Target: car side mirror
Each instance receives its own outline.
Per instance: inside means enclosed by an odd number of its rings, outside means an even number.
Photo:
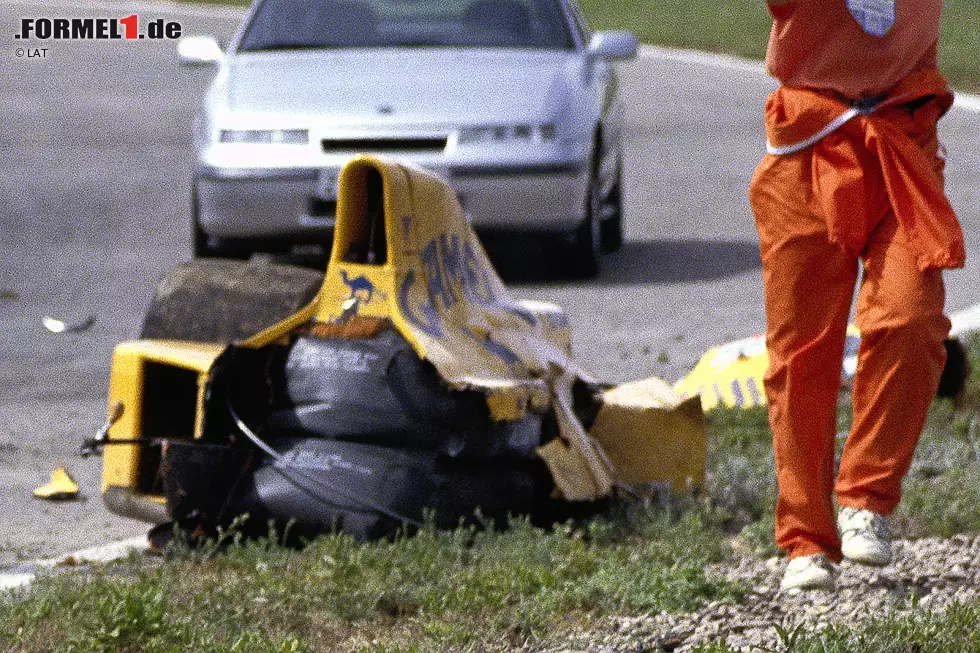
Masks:
[[[178,43],[178,61],[181,65],[189,66],[216,65],[223,59],[223,52],[215,39],[209,36],[190,36],[181,39]]]
[[[636,58],[639,46],[639,38],[631,32],[623,31],[611,31],[609,32],[598,32],[592,38],[588,46],[588,52],[591,57],[609,60],[623,60]]]

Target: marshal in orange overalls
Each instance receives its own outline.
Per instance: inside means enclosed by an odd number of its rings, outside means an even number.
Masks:
[[[769,69],[784,85],[767,100],[768,152],[751,181],[750,196],[761,244],[770,363],[765,380],[774,439],[779,495],[776,511],[776,540],[791,558],[822,552],[835,561],[842,559],[831,495],[840,505],[890,514],[900,500],[902,478],[908,469],[945,360],[943,341],[951,325],[944,315],[942,268],[962,267],[965,259],[962,232],[942,189],[943,164],[935,124],[952,104],[952,96],[935,63],[942,0],[897,0],[894,24],[883,37],[866,33],[848,10],[846,0],[769,0],[774,22],[767,61]],[[848,315],[862,262],[856,321],[862,336],[853,391],[854,417],[835,483],[834,468],[837,400]]]

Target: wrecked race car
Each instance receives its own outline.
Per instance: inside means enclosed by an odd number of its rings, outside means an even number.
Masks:
[[[496,274],[450,188],[434,174],[383,158],[359,156],[342,169],[335,239],[325,274],[262,262],[198,261],[181,267],[162,281],[139,340],[119,345],[114,352],[109,392],[110,420],[88,448],[104,450],[102,495],[111,512],[159,524],[172,520],[188,529],[226,525],[243,512],[263,531],[270,520],[306,536],[337,528],[363,540],[382,537],[431,519],[437,528],[450,528],[475,519],[500,523],[510,514],[531,513],[555,497],[565,501],[594,501],[610,495],[618,484],[668,483],[682,489],[703,482],[705,449],[703,416],[697,397],[682,403],[662,381],[613,388],[593,381],[572,358],[568,319],[557,305],[514,299]]]

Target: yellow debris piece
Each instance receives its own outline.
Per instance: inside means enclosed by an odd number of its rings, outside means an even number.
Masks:
[[[589,434],[599,445],[613,468],[617,482],[639,489],[646,484],[668,484],[681,493],[693,486],[700,486],[704,483],[706,454],[706,427],[704,414],[698,397],[683,399],[665,382],[656,377],[617,386],[603,393],[603,402]]]
[[[572,406],[572,385],[575,378],[566,373],[557,379],[553,390],[555,416],[558,422],[560,437],[537,449],[537,453],[544,460],[552,475],[558,494],[569,501],[592,501],[608,495],[615,485],[614,469],[602,449],[586,431],[574,413]]]
[[[721,406],[733,408],[749,408],[768,405],[762,380],[769,362],[764,336],[759,335],[708,349],[688,375],[675,384],[674,389],[683,397],[700,396],[704,411]],[[842,373],[842,385],[849,385],[855,371],[857,350],[860,342],[860,333],[854,325],[848,325]]]
[[[65,500],[74,498],[78,495],[79,487],[68,473],[64,466],[60,466],[52,472],[48,483],[37,488],[33,492],[34,497],[50,500]]]
[[[703,409],[708,410],[721,406],[744,408],[766,405],[762,379],[768,364],[764,338],[757,336],[709,349],[688,375],[675,385],[675,390],[683,397],[700,396]]]

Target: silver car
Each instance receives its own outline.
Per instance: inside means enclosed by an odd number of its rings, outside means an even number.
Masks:
[[[597,273],[601,251],[617,249],[622,242],[621,197],[623,110],[611,61],[635,57],[639,40],[628,32],[591,33],[579,8],[567,0],[257,0],[225,53],[207,36],[183,39],[178,54],[182,64],[216,64],[218,70],[195,126],[196,165],[193,186],[194,255],[237,257],[304,244],[328,242],[335,221],[338,170],[354,153],[367,152],[396,156],[441,174],[457,193],[476,230],[549,234],[573,272],[587,277]]]

